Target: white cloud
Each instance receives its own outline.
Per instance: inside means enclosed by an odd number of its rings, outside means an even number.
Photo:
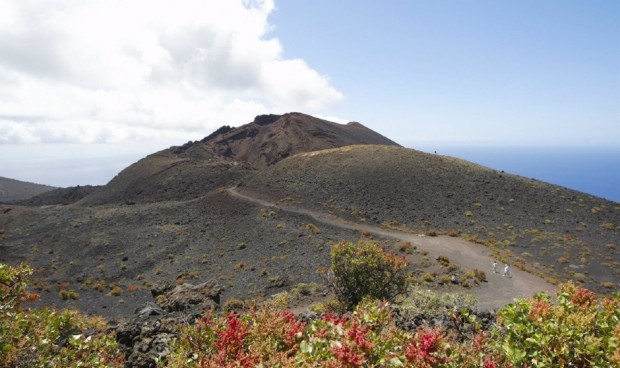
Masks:
[[[320,113],[323,108],[340,100],[343,96],[330,83],[327,77],[314,70],[302,60],[282,58],[282,46],[277,39],[269,37],[270,25],[267,18],[274,8],[273,0],[180,0],[173,3],[168,1],[128,0],[45,1],[9,0],[0,2],[0,143],[73,142],[115,142],[131,140],[169,140],[183,141],[199,138],[221,125],[244,123],[258,113],[296,111]]]

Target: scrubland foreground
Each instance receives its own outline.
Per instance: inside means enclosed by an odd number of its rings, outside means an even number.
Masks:
[[[26,302],[36,300],[37,296],[26,289],[31,270],[28,266],[12,267],[0,263],[0,367],[299,367],[620,367],[620,295],[601,297],[570,282],[559,286],[555,304],[545,292],[507,305],[494,316],[480,314],[464,299],[408,289],[403,258],[372,244],[342,243],[332,248],[332,263],[330,287],[341,289],[337,299],[324,304],[317,313],[295,315],[291,311],[279,309],[277,299],[242,311],[220,311],[212,309],[169,325],[161,315],[154,324],[137,324],[133,328],[150,330],[129,341],[125,340],[127,329],[107,325],[101,318],[87,316],[77,311],[49,309],[26,309]],[[150,356],[137,356],[131,347],[153,344],[157,339],[160,345]],[[378,300],[377,295],[393,301]]]

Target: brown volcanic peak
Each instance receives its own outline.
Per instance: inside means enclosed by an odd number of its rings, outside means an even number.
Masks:
[[[126,168],[109,183],[96,191],[79,202],[83,205],[95,205],[117,203],[149,203],[170,200],[188,200],[202,196],[214,189],[234,185],[253,173],[255,169],[263,169],[289,156],[299,153],[357,144],[378,144],[399,146],[394,142],[358,123],[338,124],[299,113],[290,113],[283,115],[259,115],[252,122],[237,128],[223,126],[201,141],[189,142],[185,145],[172,147],[150,155]]]
[[[223,127],[202,141],[213,149],[219,155],[232,158],[249,163],[254,168],[263,169],[287,157],[300,153],[359,144],[373,144],[398,146],[398,144],[356,122],[343,125],[320,119],[301,113],[290,113],[282,115],[258,115],[253,122],[237,128]]]

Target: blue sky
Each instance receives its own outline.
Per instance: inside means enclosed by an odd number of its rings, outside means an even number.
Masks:
[[[344,100],[330,110],[331,115],[355,118],[392,137],[414,144],[460,145],[619,146],[620,140],[620,1],[393,1],[373,2],[320,0],[310,2],[280,1],[271,19],[276,28],[273,32],[284,45],[285,57],[301,57],[318,70],[328,74],[333,85],[344,93]]]
[[[619,149],[620,141],[620,1],[365,1],[179,0],[173,5],[168,1],[136,0],[121,2],[102,0],[30,2],[7,0],[0,3],[0,175],[60,186],[107,183],[121,169],[156,150],[204,137],[223,124],[238,125],[251,121],[256,114],[299,111],[340,122],[355,120],[404,145],[429,151],[468,148],[534,147]]]

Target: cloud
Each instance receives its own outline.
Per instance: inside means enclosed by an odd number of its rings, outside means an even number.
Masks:
[[[269,34],[272,28],[267,19],[275,7],[273,0],[180,0],[173,3],[166,1],[126,0],[47,1],[9,0],[0,3],[0,143],[75,142],[119,142],[133,140],[177,140],[197,139],[223,124],[245,123],[256,114],[269,112],[302,111],[317,113],[342,99],[342,94],[331,85],[328,77],[313,69],[303,60],[282,58],[282,44]]]

